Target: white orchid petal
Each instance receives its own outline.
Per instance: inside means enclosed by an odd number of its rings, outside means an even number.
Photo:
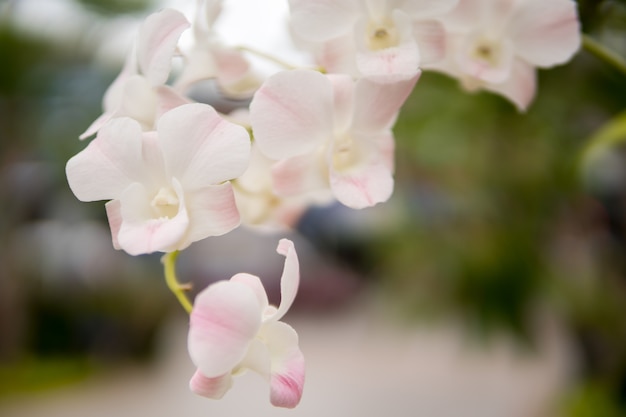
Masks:
[[[135,183],[128,187],[120,197],[122,223],[118,235],[118,244],[123,250],[132,255],[146,254],[156,252],[167,252],[183,248],[178,245],[189,227],[189,219],[181,186],[174,178],[172,185],[178,201],[178,208],[174,217],[156,217],[151,203],[154,197],[143,184]]]
[[[519,111],[525,111],[528,107],[536,94],[536,71],[534,67],[522,60],[518,59],[513,63],[511,75],[506,82],[499,84],[487,84],[484,88],[502,95],[511,101],[517,107]]]
[[[217,377],[231,372],[242,360],[246,355],[250,344],[260,329],[262,312],[255,292],[245,284],[239,282],[221,281],[209,286],[196,297],[190,319],[190,328],[188,338],[188,348],[191,359],[202,374],[209,378]]]
[[[272,175],[273,189],[276,194],[283,197],[293,196],[306,194],[312,192],[318,192],[328,188],[327,173],[327,167],[321,164],[317,156],[305,155],[282,160],[276,163],[272,168]]]
[[[178,11],[173,9],[164,9],[151,15],[143,22],[139,32],[137,48],[137,54],[139,66],[144,75],[146,76],[152,85],[157,85],[164,84],[167,80],[171,67],[171,60],[175,51],[178,40],[183,31],[187,29],[190,25],[184,15]]]
[[[232,386],[233,382],[232,375],[229,373],[219,376],[211,378],[205,377],[198,369],[192,377],[189,384],[190,390],[196,394],[205,397],[213,399],[221,399]]]
[[[348,31],[358,17],[359,10],[359,6],[355,0],[289,0],[289,4],[291,13],[291,24],[294,31],[300,36],[309,41],[325,41],[338,36]]]
[[[400,109],[412,91],[422,72],[419,72],[409,79],[390,84],[384,84],[376,83],[366,79],[362,79],[357,82],[355,88],[355,97],[354,101],[355,105],[352,126],[355,131],[374,132],[389,129],[394,122]]]
[[[293,242],[287,239],[281,239],[277,248],[277,252],[285,257],[285,261],[281,278],[281,299],[280,304],[276,312],[266,319],[268,320],[280,320],[290,308],[297,294],[300,280],[299,263]]]
[[[121,205],[119,200],[111,200],[105,204],[106,214],[107,212],[107,217],[112,236],[112,242],[113,246],[116,250],[120,250],[122,248],[119,246],[118,237],[119,232],[123,220],[121,213]]]
[[[388,200],[392,194],[393,190],[394,182],[391,171],[388,166],[380,161],[359,168],[355,170],[350,170],[346,172],[331,170],[330,184],[335,196],[342,204],[355,209],[359,209],[373,206],[378,203],[384,202]]]
[[[280,72],[270,77],[255,94],[250,106],[250,115],[255,139],[261,151],[271,159],[282,159],[309,153],[325,142],[332,133],[333,120],[332,109],[333,100],[331,83],[326,77],[318,72],[310,70],[295,70]]]
[[[142,152],[142,137],[140,125],[136,121],[126,118],[118,118],[110,121],[100,129],[97,137],[82,151],[70,159],[66,166],[66,173],[69,185],[73,192],[80,201],[110,200],[119,198],[124,189],[132,183],[139,180],[143,175],[141,168]]]
[[[444,14],[452,10],[460,0],[402,0],[400,1],[396,0],[397,6],[412,17],[418,19],[423,19],[435,17],[439,17]]]
[[[527,0],[519,6],[520,10],[515,15],[512,20],[510,30],[517,54],[532,64],[541,67],[548,67],[567,62],[579,48],[581,41],[580,28],[576,8],[576,2],[571,0]]]
[[[189,213],[191,227],[185,239],[190,243],[212,236],[220,236],[236,228],[240,223],[240,216],[237,209],[232,186],[228,183],[218,185],[208,186],[195,191],[187,193],[187,209]]]
[[[427,20],[423,21],[419,21],[413,24],[413,33],[419,50],[420,62],[420,66],[441,60],[445,57],[446,43],[446,34],[444,26],[440,22],[433,20]]]
[[[271,403],[275,406],[289,408],[293,408],[299,404],[302,395],[305,376],[305,365],[303,356],[298,344],[299,342],[297,333],[292,327],[282,322],[271,322],[263,326],[262,335],[266,341],[266,345],[270,355],[271,360],[270,379],[270,397]]]
[[[250,146],[249,136],[245,128],[226,121],[220,117],[214,109],[206,104],[196,103],[179,106],[164,114],[157,123],[157,130],[165,159],[168,173],[180,179],[185,189],[194,190],[226,181],[237,177],[244,172],[249,162]]]
[[[269,304],[267,294],[260,279],[256,276],[246,273],[239,273],[231,277],[230,281],[234,282],[238,282],[246,285],[253,291],[256,296],[262,311],[265,311]]]

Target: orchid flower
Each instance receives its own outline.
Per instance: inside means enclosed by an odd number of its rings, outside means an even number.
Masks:
[[[294,70],[280,72],[270,77],[254,95],[250,108],[250,115],[255,139],[261,151],[268,157],[279,161],[272,169],[275,192],[281,196],[291,196],[328,189],[344,205],[354,208],[362,208],[372,206],[389,198],[393,189],[393,163],[394,138],[391,129],[400,108],[411,91],[420,74],[410,79],[392,84],[378,84],[363,78],[355,82],[348,75],[333,75],[327,76],[311,70]]]
[[[318,45],[318,59],[327,72],[348,74],[373,78],[380,82],[386,82],[414,78],[422,64],[436,61],[443,57],[445,35],[442,25],[435,19],[453,8],[459,0],[289,0],[291,15],[291,23],[294,34],[304,41]]]
[[[66,171],[70,187],[80,201],[112,200],[105,204],[115,246],[133,255],[157,252],[169,252],[183,249],[193,242],[211,236],[221,235],[238,226],[239,218],[231,185],[227,181],[237,177],[246,169],[250,150],[249,135],[244,128],[224,120],[208,105],[197,103],[183,105],[167,112],[158,120],[156,132],[143,132],[137,121],[124,117],[111,120],[100,129],[96,138],[83,150],[68,161]]]
[[[222,0],[197,0],[195,18],[192,26],[193,44],[188,50],[183,50],[183,56],[185,63],[183,70],[174,86],[179,90],[184,91],[196,82],[209,79],[215,79],[222,90],[230,95],[238,96],[251,94],[261,83],[254,74],[249,62],[241,51],[224,45],[218,34],[214,31],[213,27],[221,12]]]
[[[190,25],[182,13],[172,9],[164,9],[147,17],[140,28],[135,47],[128,56],[123,69],[105,93],[103,101],[104,113],[90,125],[80,138],[84,139],[94,134],[109,120],[116,117],[129,117],[139,122],[143,130],[153,130],[155,121],[160,115],[173,108],[191,102],[166,84],[171,68],[171,61],[176,49],[179,37]]]
[[[447,39],[448,48],[445,60],[426,67],[443,72],[460,79],[463,86],[469,90],[485,89],[502,95],[515,104],[520,111],[526,110],[533,99],[536,91],[536,67],[545,68],[564,63],[569,60],[578,49],[581,43],[580,26],[577,15],[576,2],[572,0],[461,0],[458,6],[443,21],[448,34]]]
[[[298,346],[298,335],[292,327],[280,320],[292,305],[299,285],[299,263],[293,243],[287,239],[281,239],[276,251],[286,257],[281,280],[281,301],[278,308],[269,305],[267,295],[259,278],[245,273],[237,274],[227,281],[219,281],[209,286],[196,297],[190,319],[190,328],[188,338],[188,348],[190,356],[197,369],[190,382],[190,388],[196,394],[215,399],[221,398],[231,388],[233,376],[250,369],[267,378],[270,384],[270,401],[275,406],[293,408],[300,402],[304,381],[304,358]]]

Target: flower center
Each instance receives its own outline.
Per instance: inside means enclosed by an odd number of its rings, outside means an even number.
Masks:
[[[475,45],[472,51],[471,56],[472,58],[485,64],[491,67],[497,67],[499,63],[500,59],[500,48],[494,43],[484,39],[480,39]]]
[[[151,205],[157,217],[162,218],[172,218],[177,215],[179,208],[179,200],[177,195],[173,189],[168,187],[161,187],[152,200]]]
[[[349,168],[355,164],[357,160],[357,153],[354,144],[354,140],[348,135],[344,135],[336,139],[334,146],[332,158],[333,158],[333,165],[336,171],[340,171]]]
[[[390,48],[398,45],[398,34],[394,24],[390,21],[387,21],[381,24],[373,24],[371,21],[367,28],[366,38],[368,49],[375,51]]]

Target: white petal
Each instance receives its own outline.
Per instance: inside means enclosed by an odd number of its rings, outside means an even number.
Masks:
[[[190,24],[181,12],[172,9],[164,9],[149,16],[141,26],[138,39],[137,54],[139,65],[144,75],[148,78],[152,85],[159,85],[165,83],[169,75],[171,67],[171,60],[181,33],[188,28]]]
[[[457,5],[458,1],[459,0],[396,0],[398,7],[415,19],[424,19],[434,17],[440,17],[441,15],[450,11]]]
[[[287,239],[281,239],[277,248],[277,252],[286,257],[281,278],[281,301],[277,311],[272,316],[267,318],[267,320],[280,320],[292,305],[297,293],[300,279],[299,263],[293,242]]]
[[[121,227],[122,222],[121,205],[119,200],[111,200],[105,204],[108,222],[111,230],[113,247],[118,250],[122,249],[119,245],[118,238],[119,231]]]
[[[296,196],[320,191],[328,188],[328,167],[319,156],[304,155],[283,160],[275,164],[272,168],[272,177],[274,192],[280,196]]]
[[[271,360],[270,381],[270,397],[271,403],[275,406],[289,408],[293,408],[299,404],[302,395],[305,377],[305,369],[304,358],[298,344],[298,335],[292,327],[282,322],[271,322],[263,326],[261,334],[266,341],[266,345],[269,351]]]
[[[387,165],[381,161],[373,161],[371,164],[363,166],[357,169],[342,172],[331,169],[330,184],[334,194],[338,201],[347,206],[355,209],[359,209],[372,206],[378,203],[387,201],[390,197],[393,191],[394,183],[392,173]]]
[[[237,209],[232,186],[228,183],[218,185],[208,186],[192,192],[187,192],[187,210],[189,214],[190,224],[188,234],[185,239],[188,244],[212,236],[220,236],[236,228],[240,223],[240,217]]]
[[[260,328],[262,311],[255,294],[247,285],[237,282],[221,281],[211,285],[200,293],[196,298],[190,318],[190,329],[188,337],[188,349],[192,360],[202,374],[210,378],[217,377],[231,372],[245,356],[252,341]]]
[[[501,94],[515,104],[519,111],[525,111],[533,100],[536,92],[536,71],[534,67],[524,61],[518,59],[514,62],[511,75],[508,80],[500,84],[487,84],[485,89]]]
[[[250,106],[250,114],[254,137],[261,151],[267,156],[273,159],[282,159],[305,154],[311,152],[325,142],[332,135],[333,121],[333,100],[331,83],[325,76],[315,71],[307,70],[293,70],[280,72],[270,77],[255,94]]]
[[[195,103],[180,106],[164,114],[157,123],[157,129],[169,175],[179,178],[186,190],[196,190],[211,185],[218,184],[237,177],[245,171],[249,160],[250,148],[250,141],[249,136],[245,128],[226,121],[220,117],[214,109],[206,104]]]
[[[571,0],[528,0],[520,5],[520,10],[513,18],[510,29],[517,54],[532,64],[542,67],[548,67],[568,61],[580,46],[581,41],[580,28],[576,8],[576,2]]]
[[[213,399],[221,399],[232,386],[233,382],[232,374],[228,373],[224,375],[212,378],[206,378],[198,369],[191,379],[189,385],[191,391],[198,395]]]
[[[307,40],[314,41],[324,41],[338,36],[347,32],[358,18],[360,13],[359,7],[356,1],[352,0],[289,0],[289,4],[291,13],[291,24],[292,28],[298,35]]]
[[[398,112],[406,100],[420,76],[422,72],[418,72],[415,76],[409,79],[389,84],[383,84],[377,83],[364,79],[357,81],[355,88],[355,97],[354,101],[355,105],[352,126],[353,129],[360,132],[377,132],[390,128],[394,122]]]
[[[269,304],[267,295],[265,290],[262,284],[260,279],[256,276],[246,273],[239,273],[231,277],[230,281],[234,282],[238,282],[248,286],[252,290],[256,296],[262,311],[265,311]]]
[[[128,253],[132,255],[146,254],[156,252],[167,252],[185,248],[180,247],[179,243],[186,233],[189,226],[189,219],[185,205],[184,196],[179,183],[174,179],[173,184],[179,203],[178,211],[174,217],[156,217],[151,206],[151,202],[154,197],[143,184],[135,183],[128,187],[120,198],[122,221],[118,236],[119,246]]]
[[[100,129],[97,137],[82,151],[70,159],[66,166],[66,172],[70,188],[79,200],[84,201],[111,200],[119,198],[126,187],[143,177],[142,166],[142,137],[140,125],[136,121],[126,118],[113,119]]]
[[[440,22],[432,20],[426,20],[422,21],[416,22],[413,25],[414,36],[418,46],[420,59],[420,66],[441,60],[444,58],[446,50],[445,40],[446,36],[445,30],[443,26]]]

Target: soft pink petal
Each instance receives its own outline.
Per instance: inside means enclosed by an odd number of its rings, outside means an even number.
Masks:
[[[405,12],[415,19],[423,19],[435,17],[439,17],[443,14],[453,9],[457,4],[459,0],[389,0],[392,4],[394,3]]]
[[[98,132],[115,114],[112,112],[105,112],[94,121],[78,138],[82,140],[87,138]]]
[[[285,257],[285,261],[283,271],[281,278],[281,300],[278,309],[268,320],[280,320],[292,305],[298,290],[300,278],[299,263],[293,242],[288,239],[281,239],[277,248],[277,252]]]
[[[328,75],[328,79],[332,82],[334,117],[334,127],[336,131],[344,131],[348,129],[352,120],[354,104],[354,82],[351,76],[341,74],[336,75]]]
[[[266,341],[266,345],[270,353],[271,360],[270,381],[270,397],[271,403],[275,406],[289,408],[293,408],[299,404],[302,395],[305,377],[305,367],[304,358],[298,344],[298,335],[292,327],[282,322],[271,322],[263,326],[262,332],[262,336]]]
[[[355,105],[352,126],[354,130],[367,132],[384,130],[390,128],[394,122],[398,112],[411,92],[422,72],[419,72],[409,79],[390,84],[383,84],[377,83],[364,79],[357,81],[355,88],[355,97],[354,101]]]
[[[536,92],[536,71],[534,67],[527,63],[519,59],[514,62],[512,72],[510,77],[506,82],[499,84],[490,84],[486,85],[486,89],[501,94],[512,102],[521,111],[525,111],[533,100]]]
[[[191,391],[198,395],[213,399],[221,399],[225,394],[233,385],[233,379],[231,374],[227,373],[221,376],[210,378],[205,377],[198,369],[191,379],[189,385]]]
[[[272,169],[272,180],[275,193],[280,196],[294,196],[322,190],[328,187],[327,174],[327,167],[319,156],[304,155],[283,160],[275,164]]]
[[[113,247],[118,250],[122,249],[120,248],[118,240],[118,236],[121,226],[122,222],[121,205],[119,200],[111,200],[105,204],[105,207],[108,221],[111,231]]]
[[[179,243],[186,233],[189,226],[189,218],[187,212],[183,193],[179,183],[174,179],[173,185],[179,200],[178,211],[174,217],[156,217],[150,202],[154,197],[141,183],[134,183],[125,190],[120,199],[122,222],[118,235],[119,246],[128,253],[132,255],[146,254],[156,252],[167,252],[183,248]]]
[[[235,282],[241,283],[246,285],[253,291],[256,296],[262,311],[263,311],[267,308],[269,304],[267,295],[262,283],[260,279],[256,276],[246,273],[239,273],[231,277],[230,281]]]
[[[157,119],[165,113],[175,108],[183,105],[193,103],[190,99],[180,94],[175,90],[168,86],[159,86],[155,88],[155,91],[157,98],[156,117]]]
[[[359,6],[355,0],[289,0],[289,4],[291,13],[291,25],[294,31],[303,38],[310,41],[325,41],[338,36],[350,30],[351,27],[359,16]]]
[[[374,51],[357,52],[356,59],[358,69],[364,76],[380,83],[391,83],[412,78],[419,72],[419,62],[420,58],[417,46],[414,42],[407,42],[395,47]]]
[[[579,48],[581,43],[580,24],[578,20],[576,2],[571,0],[528,0],[520,4],[518,13],[515,14],[511,22],[510,33],[516,49],[517,54],[532,64],[541,67],[548,67],[568,61]]]
[[[152,85],[157,85],[164,84],[168,78],[171,67],[171,60],[176,48],[178,40],[183,31],[188,28],[190,24],[182,13],[173,9],[164,9],[151,15],[146,19],[140,28],[137,47],[137,54],[139,66],[144,75],[148,78]]]
[[[442,60],[444,58],[446,50],[446,43],[445,45],[446,35],[445,30],[443,26],[440,22],[432,20],[417,21],[413,25],[413,31],[416,42],[418,46],[420,59],[420,66],[430,63]]]
[[[227,183],[205,187],[195,191],[187,193],[187,210],[189,214],[190,222],[189,230],[185,240],[190,243],[203,239],[210,236],[220,236],[236,228],[240,223],[240,216],[236,206],[234,195],[231,184]]]
[[[190,319],[190,329],[188,337],[188,348],[192,361],[205,376],[212,378],[229,373],[236,367],[245,356],[251,342],[260,329],[262,312],[256,294],[246,285],[241,283],[228,281],[221,281],[209,286],[196,297]]]
[[[157,123],[157,129],[167,168],[169,174],[180,179],[186,190],[196,190],[211,185],[218,184],[237,177],[243,173],[248,165],[250,150],[250,138],[245,128],[226,121],[220,117],[214,109],[206,104],[195,103],[180,106],[164,114]]]
[[[309,153],[325,142],[332,133],[333,123],[333,100],[331,83],[326,77],[318,72],[310,70],[281,71],[270,77],[255,94],[250,106],[250,114],[254,137],[263,153],[271,159],[282,159]]]
[[[155,90],[146,77],[139,75],[132,75],[125,80],[123,92],[119,106],[114,112],[115,117],[130,117],[139,122],[144,130],[153,130],[156,115],[157,105],[157,96]]]
[[[330,180],[330,184],[334,194],[338,201],[347,206],[356,209],[374,206],[375,204],[387,201],[390,197],[393,191],[394,182],[391,171],[385,164],[378,162],[378,163],[345,172],[331,170]]]
[[[110,200],[119,198],[126,187],[143,176],[142,170],[142,139],[141,128],[136,121],[126,118],[118,118],[110,121],[100,129],[97,137],[82,151],[70,159],[66,166],[66,172],[69,185],[73,192],[80,201]]]

